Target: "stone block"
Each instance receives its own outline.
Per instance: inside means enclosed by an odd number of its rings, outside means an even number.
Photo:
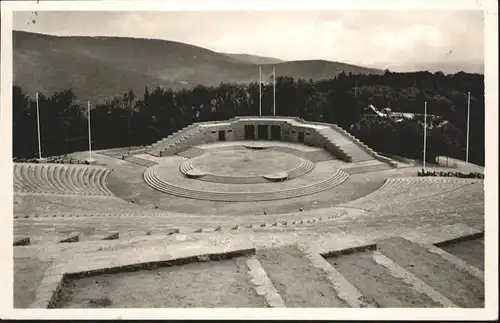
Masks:
[[[112,233],[111,233],[105,236],[102,240],[114,240],[119,239],[119,232],[114,232]]]
[[[22,238],[15,238],[13,245],[14,246],[21,246],[30,245],[30,237],[24,237]]]
[[[78,242],[79,240],[79,235],[81,235],[77,232],[73,232],[75,233],[72,233],[67,237],[59,241],[58,243],[69,243]]]

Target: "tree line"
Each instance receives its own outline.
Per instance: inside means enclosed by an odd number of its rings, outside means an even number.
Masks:
[[[347,130],[376,151],[410,158],[421,159],[423,147],[423,119],[420,115],[412,119],[399,120],[387,117],[377,117],[367,108],[370,103],[380,110],[387,108],[397,112],[424,113],[424,102],[427,102],[428,114],[439,116],[438,120],[429,118],[427,133],[427,155],[430,162],[439,154],[461,159],[465,158],[468,92],[471,92],[470,111],[470,142],[469,161],[484,166],[484,126],[485,122],[484,77],[479,74],[460,73],[448,75],[438,72],[393,73],[388,71],[382,75],[347,75],[343,73],[330,80],[315,81],[282,77],[276,77],[276,115],[298,117],[313,121],[335,123]],[[131,90],[105,102],[91,106],[92,149],[102,149],[150,144],[194,122],[229,119],[235,116],[259,115],[259,83],[245,84],[222,83],[217,86],[201,86],[177,91],[159,86],[153,89],[146,88],[141,96]],[[50,94],[39,93],[40,127],[43,156],[59,155],[88,149],[87,102],[77,98],[72,89]],[[38,151],[35,93],[26,94],[18,85],[13,86],[13,156],[19,158],[36,158]],[[262,89],[262,115],[272,115],[273,97],[272,85],[264,85]]]

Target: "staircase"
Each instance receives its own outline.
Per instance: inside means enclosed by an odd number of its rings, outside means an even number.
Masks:
[[[296,246],[284,246],[286,247],[257,250],[256,257],[265,271],[287,307],[349,307],[347,303],[339,298],[337,293],[324,271],[311,265],[305,254]]]
[[[348,247],[326,251],[313,241],[264,247],[250,247],[251,243],[239,241],[234,245],[224,244],[225,240],[211,240],[215,247],[210,249],[198,243],[189,244],[189,239],[181,243],[183,251],[179,251],[175,237],[162,237],[171,243],[158,247],[165,249],[166,258],[157,253],[147,251],[138,245],[138,250],[144,252],[138,260],[136,253],[126,253],[110,267],[109,255],[101,256],[104,261],[94,256],[71,261],[69,267],[74,273],[76,268],[89,272],[101,270],[103,275],[121,272],[120,266],[136,266],[140,273],[127,273],[129,277],[139,274],[147,282],[147,274],[157,283],[169,288],[169,298],[174,299],[175,303],[162,302],[163,307],[199,307],[204,306],[219,307],[233,307],[361,308],[484,308],[485,284],[484,272],[475,265],[474,260],[465,260],[451,251],[442,250],[443,242],[436,243],[437,236],[414,240],[409,240],[399,236],[382,238],[370,244],[360,245],[351,240]],[[456,239],[455,245],[472,241],[481,241],[481,235],[473,234]],[[478,243],[479,248],[470,251],[479,256],[475,259],[484,258],[484,244]],[[142,286],[133,290],[139,295],[150,292],[151,285]],[[78,236],[68,233],[67,237],[59,242],[78,242]],[[102,236],[102,240],[119,239],[118,235],[112,232]],[[137,296],[131,300],[138,307],[145,304]],[[27,239],[19,240],[17,248],[31,248],[22,246],[23,242],[29,244]],[[113,245],[111,240],[101,243],[106,249]],[[168,232],[169,236],[180,234],[173,228]],[[122,282],[128,288],[129,280],[123,278]],[[169,275],[161,278],[166,269]],[[96,277],[90,283],[96,285]]]
[[[339,132],[331,128],[326,128],[322,129],[317,130],[321,137],[325,138],[329,142],[333,145],[338,148],[339,151],[346,155],[343,159],[350,162],[357,162],[374,159],[374,156],[368,151],[360,147],[352,138],[348,138],[346,135]]]
[[[433,245],[426,245],[408,240],[401,237],[382,239],[374,245],[342,250],[322,255],[310,248],[298,245],[287,246],[275,248],[257,249],[253,266],[259,266],[268,280],[266,296],[271,294],[279,307],[322,307],[326,308],[345,307],[404,308],[484,308],[484,272],[473,264],[467,262]],[[484,250],[475,250],[484,256]]]
[[[160,140],[155,143],[147,148],[147,153],[157,157],[161,157],[163,152],[167,151],[170,148],[175,147],[175,145],[189,137],[202,129],[197,124],[193,124],[188,126],[173,133],[167,137]]]

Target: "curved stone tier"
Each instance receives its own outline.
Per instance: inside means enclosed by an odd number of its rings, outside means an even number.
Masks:
[[[208,191],[197,190],[189,188],[180,187],[173,184],[162,181],[155,173],[157,166],[154,166],[147,169],[143,175],[145,182],[153,188],[159,191],[169,194],[181,197],[203,200],[232,202],[267,201],[292,198],[314,194],[330,189],[340,184],[346,180],[349,175],[345,172],[341,170],[337,170],[335,174],[322,181],[305,186],[281,190],[269,191],[226,192]]]
[[[80,165],[54,164],[41,164],[21,163],[23,164],[14,163],[14,191],[25,193],[52,194],[70,194],[93,195],[113,195],[106,185],[106,179],[111,170],[103,167],[99,167]]]
[[[271,160],[268,164],[261,162],[267,157],[259,155],[262,153],[251,153],[249,157],[253,159],[253,163],[257,162],[257,166],[252,164],[253,167],[247,168],[241,163],[241,171],[235,172],[231,168],[232,164],[238,164],[238,161],[234,162],[233,158],[235,150],[219,150],[214,153],[210,152],[187,160],[180,165],[179,169],[182,174],[188,178],[195,178],[202,181],[226,184],[257,184],[270,182],[282,181],[299,177],[308,173],[314,169],[314,163],[292,153],[269,150],[266,154],[281,154],[281,162],[273,163]],[[226,157],[230,157],[229,164],[226,164],[227,159],[216,159],[220,165],[208,165],[204,164],[205,159],[211,159],[214,155],[221,154]],[[248,147],[237,147],[237,151],[245,150],[249,153]],[[282,163],[292,168],[288,170],[282,169]],[[228,167],[228,172],[226,173],[226,167]],[[242,172],[244,175],[237,174]]]
[[[483,186],[484,180],[472,179],[444,178],[412,177],[403,177],[401,178],[390,178],[377,190],[367,195],[346,204],[349,208],[358,208],[370,211],[387,208],[389,204],[392,206],[401,204],[402,205],[429,199],[435,197],[440,198],[441,195],[460,190],[459,195],[464,196],[462,191],[466,190],[471,187],[476,185]],[[482,193],[477,187],[473,187],[473,191]],[[479,200],[479,196],[473,196],[475,200]]]
[[[229,176],[207,173],[194,167],[191,160],[188,160],[181,164],[179,168],[180,172],[189,178],[195,178],[202,181],[227,184],[255,184],[287,180],[296,178],[308,173],[314,169],[314,163],[303,158],[300,165],[289,171],[278,172],[270,174],[266,174],[261,176]]]
[[[190,161],[191,160],[188,160],[180,165],[179,169],[186,177],[191,178],[199,178],[204,176],[207,175],[207,174],[197,169],[195,169]]]

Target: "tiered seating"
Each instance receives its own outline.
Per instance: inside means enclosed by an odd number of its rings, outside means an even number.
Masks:
[[[32,244],[48,242],[56,242],[73,232],[80,232],[80,241],[99,240],[113,232],[120,232],[120,238],[138,236],[143,236],[149,231],[158,234],[167,234],[170,229],[177,228],[184,232],[194,232],[200,228],[211,230],[221,226],[228,230],[236,225],[247,228],[250,223],[257,227],[266,222],[269,227],[274,223],[279,221],[288,220],[289,225],[296,221],[312,217],[301,213],[267,215],[264,219],[262,215],[250,215],[242,217],[236,217],[232,215],[213,215],[179,214],[166,211],[143,207],[112,196],[77,196],[15,195],[14,212],[14,229],[16,237],[30,237]]]
[[[95,195],[113,195],[106,186],[106,178],[111,170],[101,167],[74,165],[40,164],[30,164],[26,163],[20,164],[14,163],[14,191],[19,192],[49,194],[72,194]]]
[[[155,167],[147,169],[144,173],[144,180],[152,187],[162,192],[173,195],[183,197],[203,200],[222,201],[232,202],[241,201],[266,201],[291,198],[303,196],[318,193],[334,187],[340,184],[347,179],[349,175],[342,170],[338,170],[335,174],[323,181],[302,187],[275,191],[245,192],[218,192],[197,190],[179,187],[172,184],[161,181],[155,174]]]
[[[60,164],[84,164],[88,165],[90,163],[86,160],[76,159],[71,157],[63,156],[49,156],[42,162],[44,163],[48,163],[53,164],[51,163]],[[36,158],[13,158],[13,162],[16,163],[39,163],[39,160]]]
[[[148,153],[154,156],[161,157],[168,149],[173,147],[200,131],[201,131],[201,127],[196,124],[194,124],[180,130],[161,140],[154,144],[147,152]]]
[[[441,213],[452,213],[461,217],[460,221],[465,222],[462,216],[476,214],[484,214],[484,183],[482,182],[464,182],[462,186],[458,184],[447,189],[444,189],[440,192],[420,198],[408,199],[406,202],[403,198],[382,207],[381,212],[388,215],[398,213],[402,215],[412,213],[419,216],[428,217],[436,216]]]
[[[84,216],[92,214],[95,215],[107,215],[135,214],[139,215],[148,213],[148,209],[113,196],[81,195],[34,195],[29,194],[25,195],[15,195],[15,199],[18,203],[14,203],[14,217],[23,218],[26,216],[31,217],[46,217],[59,216],[63,215],[69,217]]]
[[[421,200],[426,201],[434,196],[440,195],[462,189],[475,184],[483,184],[478,180],[448,178],[432,178],[407,177],[403,178],[393,178],[386,180],[383,186],[374,192],[354,201],[344,204],[348,207],[374,211],[375,210],[385,209],[392,205],[401,204],[407,204],[411,202]],[[477,191],[476,187],[472,188]]]

